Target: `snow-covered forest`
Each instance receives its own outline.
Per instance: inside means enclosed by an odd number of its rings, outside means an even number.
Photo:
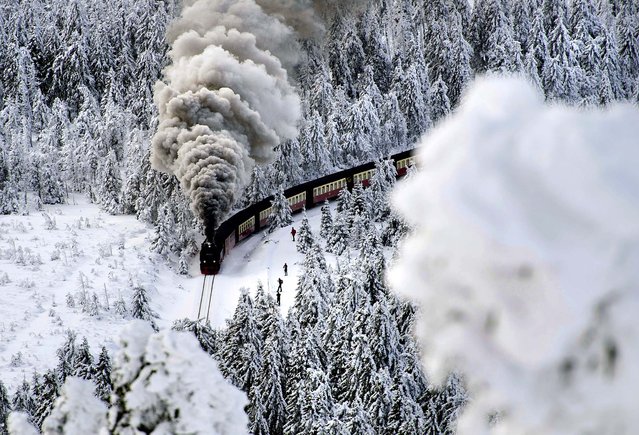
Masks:
[[[384,159],[392,153],[413,148],[418,138],[454,112],[475,75],[508,73],[522,76],[549,102],[579,107],[605,106],[617,101],[639,102],[639,3],[635,0],[476,0],[473,5],[466,0],[380,0],[359,2],[348,8],[329,1],[319,12],[324,30],[300,39],[301,59],[289,73],[302,104],[298,135],[277,145],[273,163],[254,167],[244,195],[234,205],[238,209],[296,184],[363,162],[378,161],[378,169],[370,188],[341,192],[334,216],[328,206],[323,210],[321,232],[315,235],[306,221],[299,229],[297,248],[305,257],[293,307],[283,316],[272,297],[259,288],[254,296],[244,291],[232,319],[221,331],[187,319],[176,322],[174,329],[194,332],[200,347],[173,331],[129,330],[121,336],[121,352],[115,356],[89,348],[80,331],[71,331],[47,373],[36,373],[13,392],[0,385],[0,433],[7,433],[7,413],[18,410],[11,433],[27,433],[33,426],[53,435],[73,430],[89,433],[108,427],[112,433],[164,431],[206,433],[208,423],[221,433],[239,433],[244,425],[253,434],[454,433],[457,415],[467,399],[462,377],[447,371],[443,386],[433,386],[420,366],[421,348],[413,332],[417,306],[394,295],[383,279],[396,254],[398,242],[410,229],[391,209],[388,197],[395,180],[392,165]],[[201,241],[202,227],[176,177],[151,168],[151,142],[159,123],[153,88],[170,62],[166,33],[183,6],[176,0],[64,0],[26,0],[0,5],[0,214],[26,215],[82,194],[111,214],[132,214],[155,229],[152,249],[169,261],[162,265],[185,275]],[[131,316],[157,327],[143,288],[134,292]],[[155,389],[145,389],[158,367],[168,372]],[[64,381],[70,376],[94,381],[97,400],[92,400],[92,384]],[[187,355],[203,364],[174,369]],[[75,417],[79,411],[93,416],[90,423]],[[335,268],[326,264],[326,254],[338,259]],[[232,397],[227,405],[219,402],[225,393]],[[198,388],[220,389],[219,396]]]
[[[296,68],[296,81],[303,104],[303,118],[297,138],[280,144],[278,160],[266,167],[255,167],[243,204],[271,195],[279,185],[289,186],[336,169],[388,155],[391,151],[409,149],[418,137],[458,104],[462,91],[475,74],[489,72],[522,72],[551,99],[578,105],[599,105],[615,100],[637,100],[639,93],[639,7],[636,1],[562,0],[478,0],[472,9],[466,0],[440,0],[426,4],[415,0],[379,0],[348,11],[326,12],[325,36],[302,41],[303,59]],[[158,250],[187,258],[195,253],[196,224],[175,179],[153,170],[149,163],[149,143],[157,121],[152,89],[167,61],[166,29],[180,8],[173,0],[158,0],[101,2],[88,0],[56,2],[31,0],[2,5],[0,43],[0,195],[1,213],[25,213],[34,208],[25,192],[36,192],[35,205],[65,202],[70,192],[83,192],[111,213],[132,213],[166,231],[159,231]]]

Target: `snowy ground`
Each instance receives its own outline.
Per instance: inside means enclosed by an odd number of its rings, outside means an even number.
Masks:
[[[80,337],[86,336],[95,354],[102,343],[112,350],[114,339],[128,319],[117,313],[113,305],[121,297],[129,307],[133,285],[139,283],[147,288],[152,307],[160,317],[157,322],[160,328],[170,326],[176,318],[196,318],[202,287],[198,258],[194,258],[190,267],[191,277],[179,276],[159,257],[149,251],[153,229],[130,216],[110,216],[80,196],[75,196],[69,205],[46,207],[44,211],[55,220],[55,229],[46,229],[46,219],[41,212],[33,212],[27,216],[0,216],[0,378],[12,391],[23,378],[31,378],[34,369],[41,372],[58,364],[55,351],[62,344],[66,329],[75,329]],[[283,279],[282,307],[285,311],[293,302],[300,257],[291,239],[289,226],[271,234],[262,232],[240,243],[225,260],[216,279],[210,313],[211,324],[220,327],[232,314],[242,286],[249,287],[253,293],[259,279],[267,291],[274,295],[279,276]],[[83,297],[93,300],[95,294],[99,303],[97,313],[81,309],[80,302]],[[320,212],[319,208],[308,212],[312,229],[319,228]],[[74,297],[75,307],[67,306],[67,293]],[[285,261],[289,266],[289,276],[285,278],[282,268]],[[302,216],[296,214],[296,226]]]

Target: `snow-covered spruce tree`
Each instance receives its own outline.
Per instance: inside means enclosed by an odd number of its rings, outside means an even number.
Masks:
[[[278,190],[274,194],[273,200],[271,201],[272,211],[269,224],[269,232],[272,232],[279,228],[284,228],[292,223],[291,210],[290,204],[284,195],[284,189],[280,186]]]
[[[256,203],[269,196],[267,186],[267,180],[265,176],[264,169],[256,164],[253,169],[251,176],[251,179],[247,188],[246,201],[247,205]]]
[[[153,329],[157,329],[154,320],[158,315],[151,309],[147,295],[147,291],[145,287],[138,285],[133,288],[133,292],[130,311],[133,318],[143,320],[149,322]]]
[[[329,235],[332,231],[333,220],[330,208],[330,205],[328,201],[325,201],[321,208],[320,236],[325,239],[327,239]]]
[[[313,243],[315,243],[311,228],[305,210],[303,212],[303,217],[297,233],[296,245],[297,251],[303,254],[306,254]]]
[[[430,125],[431,121],[427,111],[426,100],[422,90],[422,84],[427,78],[427,71],[418,69],[416,63],[410,63],[405,70],[400,63],[395,69],[393,76],[393,90],[398,99],[400,108],[406,121],[407,129],[407,140],[412,141],[422,134]]]
[[[457,104],[465,87],[471,79],[473,75],[471,64],[473,49],[467,40],[467,35],[464,34],[464,28],[470,29],[470,26],[462,27],[462,17],[457,11],[447,12],[440,14],[435,13],[437,8],[431,8],[432,14],[425,23],[425,32],[424,43],[425,55],[428,56],[432,79],[441,76],[448,88],[448,96],[453,107]]]
[[[97,191],[98,201],[107,213],[114,214],[120,213],[121,209],[119,201],[122,185],[120,173],[116,159],[115,151],[112,148],[103,158],[100,163],[97,174],[98,186]]]
[[[368,199],[364,190],[364,188],[361,182],[357,182],[354,186],[351,196],[351,202],[352,212],[366,218],[370,217],[369,216],[369,204],[367,200]]]
[[[394,90],[390,90],[386,95],[382,106],[380,109],[380,120],[382,127],[382,136],[379,153],[386,156],[393,148],[405,149],[408,147],[407,134],[408,131],[405,119],[400,108],[397,96]]]
[[[318,112],[314,110],[307,118],[300,132],[299,139],[299,145],[304,151],[302,154],[302,169],[308,179],[315,178],[322,175],[328,174],[332,168],[331,157],[328,152],[325,143],[325,127],[322,118]]]
[[[104,402],[109,403],[109,400],[113,387],[111,380],[111,359],[106,348],[102,346],[98,359],[92,370],[93,374],[93,378],[92,379],[95,384],[95,395]]]
[[[9,163],[5,158],[5,151],[0,149],[0,214],[10,214],[15,213],[19,210],[18,186],[9,167]]]
[[[247,434],[248,421],[243,409],[247,397],[231,385],[222,377],[214,360],[205,353],[191,334],[168,330],[154,334],[150,326],[144,322],[134,321],[125,327],[119,339],[120,351],[114,355],[112,376],[114,387],[108,418],[108,431],[112,433],[210,433],[213,427],[220,435]]]
[[[8,433],[7,423],[7,419],[10,412],[12,408],[10,398],[4,385],[0,380],[0,434],[4,435]]]
[[[325,373],[326,367],[326,358],[322,351],[320,339],[317,333],[313,330],[303,334],[296,319],[289,315],[288,325],[291,336],[291,346],[288,364],[286,372],[286,405],[287,419],[284,429],[284,434],[292,434],[305,433],[308,425],[325,424],[307,420],[317,418],[321,420],[327,417],[326,413],[330,409],[332,415],[333,397],[330,391],[330,385]],[[313,374],[317,382],[321,382],[321,391],[318,384],[309,385],[309,378]],[[311,413],[313,409],[320,409],[320,416]]]
[[[261,398],[267,406],[263,414],[271,434],[278,434],[283,433],[283,428],[287,420],[285,394],[286,388],[286,370],[288,359],[288,332],[278,306],[272,296],[266,294],[263,298],[263,303],[256,303],[258,320],[258,326],[262,334],[264,345],[262,353],[263,367],[256,385],[261,393]]]
[[[29,383],[24,378],[23,381],[18,387],[12,398],[12,410],[15,412],[21,412],[27,415],[31,420],[35,414],[35,399],[32,394]]]
[[[89,380],[93,379],[93,357],[91,354],[88,341],[84,336],[81,344],[77,347],[73,364],[73,370],[72,375],[80,378]]]
[[[555,20],[556,24],[551,30],[550,36],[548,40],[548,45],[549,57],[544,66],[542,73],[542,81],[546,97],[550,100],[561,100],[568,103],[578,103],[579,84],[584,80],[582,71],[578,63],[573,50],[573,45],[569,34],[564,24],[564,20],[560,17]]]
[[[512,25],[503,2],[499,0],[480,0],[473,6],[472,25],[472,37],[471,42],[474,48],[475,60],[475,70],[479,72],[494,71],[504,73],[511,73],[521,70],[521,49],[513,34]]]
[[[155,232],[151,246],[154,251],[163,256],[167,257],[172,252],[173,242],[173,229],[175,222],[171,207],[169,203],[166,203],[159,207],[157,220],[155,228]]]
[[[298,278],[295,300],[293,306],[289,311],[289,316],[295,317],[303,333],[316,328],[323,329],[321,325],[328,319],[329,305],[332,298],[333,289],[328,272],[321,261],[318,257],[316,252],[310,250],[306,253],[302,267],[302,272]]]
[[[251,387],[258,382],[258,376],[262,369],[262,358],[263,340],[259,330],[254,305],[247,289],[243,289],[233,316],[228,322],[221,347],[221,356],[220,367],[226,378],[243,391],[250,393]]]
[[[429,102],[431,109],[431,115],[433,122],[437,122],[440,119],[444,118],[451,111],[451,104],[448,95],[448,87],[440,75],[432,85],[429,97]]]
[[[329,379],[323,371],[308,368],[304,377],[298,384],[299,393],[298,406],[300,410],[300,418],[296,425],[288,424],[285,427],[284,434],[311,433],[323,434],[324,433],[330,433],[328,429],[331,422],[334,418],[334,399],[331,393]]]
[[[345,138],[342,153],[342,161],[351,166],[353,166],[362,160],[367,160],[371,158],[377,146],[379,140],[381,129],[381,125],[377,108],[373,105],[369,95],[363,94],[349,106],[348,110],[345,116],[343,130],[344,128]]]
[[[40,394],[34,398],[36,402],[35,408],[35,412],[33,415],[33,423],[37,428],[41,428],[43,421],[49,414],[53,408],[55,401],[59,395],[59,388],[55,372],[49,369],[43,376],[42,385],[40,389]]]
[[[221,343],[221,335],[220,331],[212,329],[209,323],[206,323],[202,321],[196,321],[185,318],[185,319],[176,320],[172,325],[172,329],[178,331],[185,331],[193,333],[193,334],[200,344],[201,348],[210,355],[218,357]]]
[[[58,359],[58,364],[55,371],[57,375],[60,384],[64,383],[66,377],[73,374],[74,363],[76,355],[76,332],[67,329],[65,341],[61,347],[56,352]]]

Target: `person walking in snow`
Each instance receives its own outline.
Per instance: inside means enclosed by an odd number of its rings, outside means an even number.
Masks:
[[[278,288],[276,292],[276,297],[277,305],[280,306],[281,304],[281,288]]]
[[[281,278],[278,278],[278,286],[277,291],[281,292],[282,291],[282,287],[283,281]]]
[[[293,226],[291,232],[292,238],[293,243],[295,241],[295,237],[296,231],[294,227]]]
[[[284,262],[283,268],[285,277],[286,276],[287,276],[288,267],[286,262],[285,264]]]

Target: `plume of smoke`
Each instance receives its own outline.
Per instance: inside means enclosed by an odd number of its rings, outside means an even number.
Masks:
[[[159,111],[159,127],[153,139],[152,160],[155,169],[174,174],[190,197],[193,210],[203,221],[208,231],[212,231],[228,212],[248,180],[253,165],[267,163],[274,158],[273,148],[283,139],[295,137],[301,110],[299,97],[288,80],[287,69],[296,63],[299,53],[293,29],[285,24],[286,16],[273,16],[253,0],[186,0],[181,16],[172,26],[167,36],[172,47],[169,53],[171,62],[164,72],[164,80],[155,85],[154,99]],[[294,15],[300,17],[312,17],[300,9]],[[276,3],[272,0],[262,0],[267,3]]]

